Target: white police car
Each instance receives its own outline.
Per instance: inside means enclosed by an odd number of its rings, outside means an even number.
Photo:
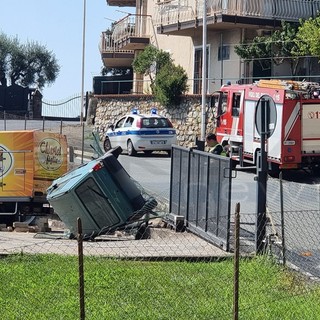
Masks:
[[[154,151],[166,151],[170,156],[172,145],[177,143],[176,131],[173,127],[169,119],[163,116],[158,115],[153,108],[150,115],[142,114],[138,114],[137,110],[133,110],[132,114],[124,116],[118,120],[115,124],[110,126],[105,135],[105,139],[103,145],[105,152],[117,146],[121,146],[122,149],[127,151],[129,156],[134,156],[137,152],[142,151],[147,154],[151,154]]]

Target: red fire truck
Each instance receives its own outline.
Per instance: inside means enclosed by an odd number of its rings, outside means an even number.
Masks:
[[[272,133],[266,140],[266,149],[270,172],[289,169],[309,169],[318,174],[320,173],[320,84],[312,82],[300,81],[266,80],[261,80],[251,84],[234,84],[222,86],[220,90],[213,94],[214,111],[216,118],[216,132],[219,142],[228,141],[231,151],[230,155],[234,164],[240,163],[256,165],[261,147],[261,137],[257,129],[256,112],[260,99],[268,100],[272,107],[273,113],[270,117],[267,130]]]

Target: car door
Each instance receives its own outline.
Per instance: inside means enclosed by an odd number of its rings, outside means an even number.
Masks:
[[[122,136],[124,139],[123,143],[123,147],[122,147],[124,150],[127,149],[127,142],[129,139],[134,143],[136,139],[136,132],[132,130],[134,119],[132,116],[127,116],[124,123],[123,128],[123,136]]]
[[[125,134],[126,128],[124,128],[124,124],[127,117],[126,115],[125,117],[123,117],[119,120],[116,123],[112,131],[110,132],[109,137],[111,144],[112,147],[121,146],[122,149],[126,149],[126,136]]]

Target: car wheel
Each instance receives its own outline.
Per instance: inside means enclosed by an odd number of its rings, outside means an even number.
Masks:
[[[136,150],[135,150],[131,140],[128,140],[127,145],[127,151],[129,156],[133,156],[136,155]]]
[[[106,137],[103,143],[103,147],[105,152],[109,151],[111,149],[111,145],[110,141],[108,137]]]

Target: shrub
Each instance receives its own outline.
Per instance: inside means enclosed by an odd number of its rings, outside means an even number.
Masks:
[[[155,83],[155,96],[156,100],[166,107],[175,106],[179,104],[181,100],[181,95],[187,91],[188,87],[187,82],[188,78],[186,72],[181,66],[177,66],[172,63],[168,63],[159,70],[156,76]]]

